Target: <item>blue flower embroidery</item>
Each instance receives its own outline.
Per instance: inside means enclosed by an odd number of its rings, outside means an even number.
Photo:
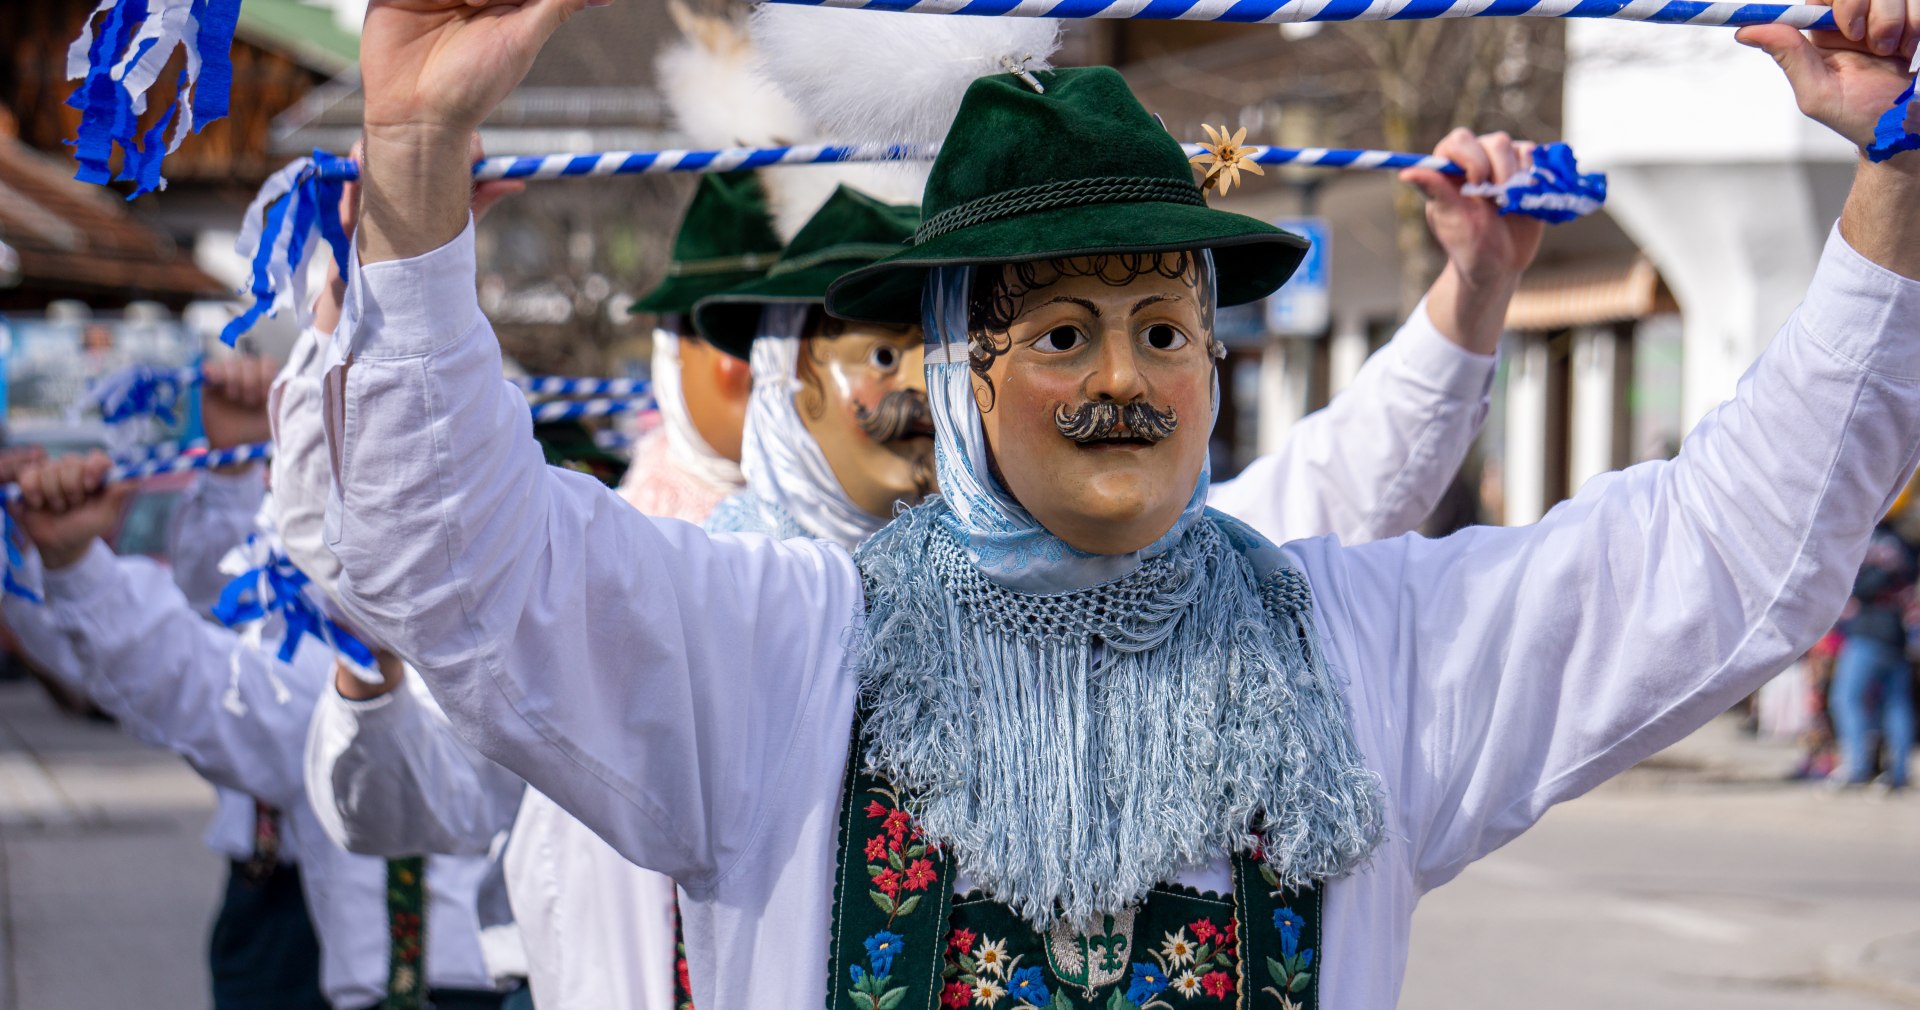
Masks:
[[[1046,1007],[1051,1001],[1050,991],[1044,982],[1043,970],[1038,967],[1027,967],[1014,972],[1008,984],[1008,993],[1030,1005],[1038,1007]]]
[[[1304,919],[1291,909],[1282,907],[1274,912],[1273,921],[1281,936],[1283,955],[1291,958],[1297,951],[1300,938],[1305,925]]]
[[[1136,1004],[1142,1004],[1164,991],[1169,984],[1169,980],[1154,964],[1134,963],[1132,967],[1132,977],[1127,996],[1128,1000]]]
[[[853,983],[857,986],[864,980],[865,972],[861,966],[857,965],[850,965],[850,972]]]
[[[892,963],[895,957],[901,951],[904,940],[902,936],[884,930],[867,938],[864,942],[873,971],[877,975],[886,975],[890,973]]]

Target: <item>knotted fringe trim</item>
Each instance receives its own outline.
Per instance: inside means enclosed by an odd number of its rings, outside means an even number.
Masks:
[[[1253,558],[1279,555],[1242,524],[1211,512],[1172,551],[1121,579],[1072,594],[1018,594],[983,579],[939,521],[947,506],[938,497],[901,515],[858,553],[868,595],[865,631],[852,646],[866,718],[865,763],[910,795],[920,828],[955,857],[959,871],[1041,929],[1062,918],[1076,925],[1136,904],[1154,885],[1233,853],[1257,849],[1282,881],[1294,885],[1347,874],[1367,860],[1384,831],[1380,783],[1359,756],[1341,686],[1330,676],[1316,642],[1310,593],[1302,576],[1284,567],[1261,573]]]

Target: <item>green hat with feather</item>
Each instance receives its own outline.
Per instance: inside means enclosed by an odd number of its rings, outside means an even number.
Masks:
[[[1278,289],[1298,266],[1309,244],[1305,239],[1253,218],[1210,208],[1182,146],[1143,108],[1116,70],[1095,67],[981,77],[968,88],[926,185],[921,222],[908,249],[839,277],[827,293],[826,310],[841,318],[895,324],[920,321],[922,284],[931,267],[1047,260],[1083,256],[1206,249],[1213,252],[1220,305],[1254,302]]]

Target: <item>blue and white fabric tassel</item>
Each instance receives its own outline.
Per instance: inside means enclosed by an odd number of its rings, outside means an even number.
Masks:
[[[100,184],[116,179],[135,183],[134,196],[165,188],[162,163],[187,137],[228,114],[233,71],[231,56],[241,0],[100,0],[68,51],[67,79],[82,81],[67,103],[82,113],[75,145],[79,179]],[[148,94],[178,50],[185,50],[184,67],[177,80],[175,101],[142,133],[139,120],[148,110]],[[122,154],[120,173],[114,174],[111,163],[116,147]]]
[[[1463,186],[1461,192],[1466,195],[1491,198],[1500,208],[1502,214],[1521,214],[1557,224],[1595,213],[1605,202],[1608,179],[1601,173],[1580,174],[1573,152],[1567,145],[1556,143],[1535,148],[1531,168],[1509,178],[1505,183],[1482,183]]]
[[[90,381],[82,404],[97,410],[106,427],[109,449],[117,456],[128,456],[143,451],[144,447],[162,448],[157,444],[181,424],[180,403],[188,389],[200,381],[201,373],[198,365],[177,368],[144,364],[136,364]]]
[[[532,405],[532,418],[535,424],[603,417],[644,410],[651,406],[651,400],[644,397],[614,399],[610,398],[566,401],[551,401]]]
[[[251,263],[249,293],[255,303],[223,329],[221,339],[231,346],[264,315],[276,314],[279,295],[290,292],[298,318],[304,323],[310,310],[306,292],[307,271],[318,246],[316,236],[328,245],[343,276],[347,273],[351,246],[339,217],[345,183],[339,172],[328,168],[347,161],[317,150],[311,158],[298,159],[271,176],[249,208],[234,248]]]
[[[1912,121],[1916,85],[1920,85],[1920,77],[1916,77],[1897,98],[1893,106],[1878,119],[1873,140],[1863,151],[1871,162],[1881,162],[1905,151],[1920,149],[1920,135],[1914,132]],[[1920,52],[1916,52],[1909,69],[1910,73],[1920,74]]]
[[[3,517],[4,529],[0,533],[5,542],[6,563],[4,573],[0,573],[0,591],[20,598],[31,604],[41,604],[43,596],[32,584],[21,545],[25,537],[10,512],[0,509],[0,517]]]
[[[275,618],[281,623],[281,638],[276,657],[283,663],[292,662],[304,639],[310,636],[324,644],[337,659],[363,672],[372,670],[375,660],[370,648],[327,616],[314,597],[309,577],[292,563],[275,537],[255,532],[223,560],[221,570],[236,574],[223,590],[212,610],[214,617],[230,628],[243,629],[257,647],[267,626]],[[236,685],[230,685],[225,704],[237,714],[245,714]],[[275,694],[284,702],[287,698],[286,689],[275,676]]]

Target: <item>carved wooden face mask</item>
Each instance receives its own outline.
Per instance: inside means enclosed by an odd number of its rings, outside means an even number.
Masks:
[[[932,417],[925,394],[924,351],[920,326],[894,327],[835,320],[816,310],[811,314],[799,354],[795,406],[849,499],[860,509],[876,517],[891,517],[896,503],[916,504],[936,489]]]
[[[1089,553],[1117,554],[1142,549],[1170,529],[1190,500],[1206,459],[1212,416],[1214,366],[1210,303],[1196,257],[1187,253],[1091,257],[984,268],[976,276],[969,308],[973,391],[997,477],[1007,492],[1055,536]]]

